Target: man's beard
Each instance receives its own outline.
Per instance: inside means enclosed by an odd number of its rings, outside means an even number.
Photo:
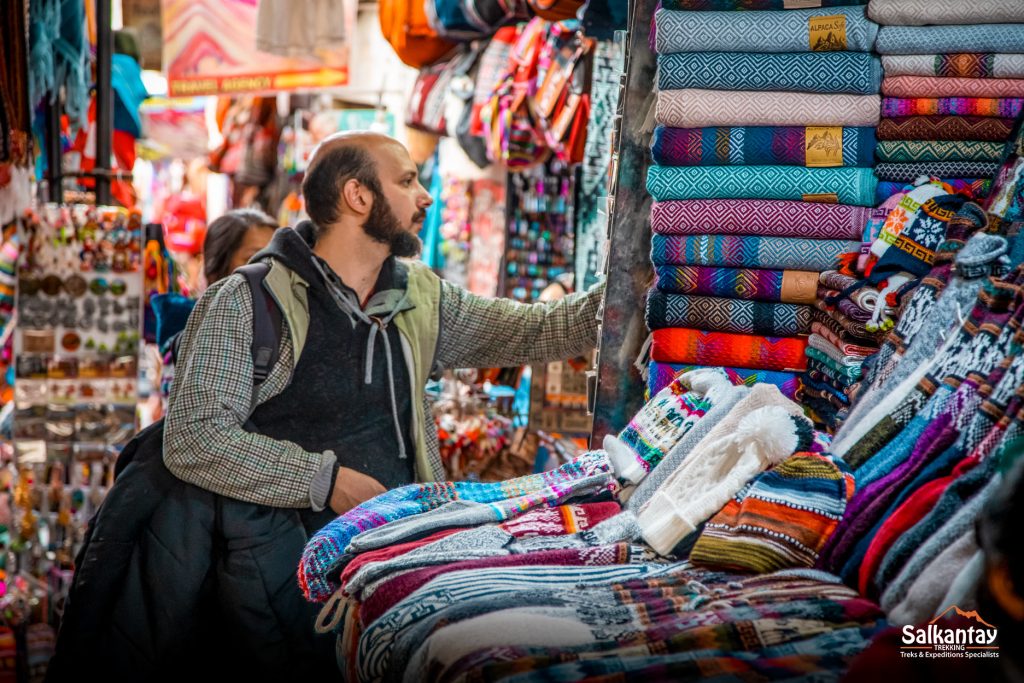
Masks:
[[[422,242],[418,236],[408,231],[402,226],[401,222],[391,209],[383,195],[375,193],[373,206],[366,222],[363,227],[365,233],[375,241],[389,245],[393,256],[400,257],[415,257],[422,251]],[[421,210],[414,216],[414,220],[425,216],[425,210]]]

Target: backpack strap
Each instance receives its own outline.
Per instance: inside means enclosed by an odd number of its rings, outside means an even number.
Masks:
[[[279,345],[281,337],[282,316],[279,307],[263,286],[263,281],[270,269],[271,265],[263,260],[237,268],[235,272],[243,275],[248,283],[252,296],[253,310],[253,338],[251,348],[254,369],[253,386],[258,386],[266,380],[279,358]]]

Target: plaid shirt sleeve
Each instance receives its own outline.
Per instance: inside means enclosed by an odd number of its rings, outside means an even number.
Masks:
[[[295,444],[244,431],[243,427],[254,406],[281,392],[288,383],[292,362],[292,344],[285,324],[283,328],[279,360],[254,398],[251,347],[253,318],[251,295],[242,276],[233,276],[209,289],[190,318],[183,336],[165,424],[164,459],[169,471],[184,481],[225,496],[262,505],[291,508],[313,507],[311,484],[335,463],[333,453],[310,453]]]
[[[507,299],[479,297],[450,282],[443,282],[441,294],[441,325],[437,355],[437,362],[445,368],[470,367],[508,367],[537,362],[546,362],[569,358],[585,353],[597,345],[598,311],[604,295],[604,283],[597,285],[585,293],[576,293],[554,303],[524,304]]]

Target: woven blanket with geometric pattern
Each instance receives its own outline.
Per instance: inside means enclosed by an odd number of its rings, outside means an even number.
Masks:
[[[751,386],[757,383],[773,384],[788,398],[795,400],[797,392],[800,387],[800,380],[797,373],[728,367],[721,367],[734,385],[741,386]],[[652,360],[648,365],[648,382],[647,387],[650,396],[654,396],[683,372],[700,369],[704,366],[660,363]]]
[[[685,327],[715,331],[774,336],[793,336],[810,333],[811,307],[807,305],[772,303],[726,298],[671,294],[661,292],[655,289],[648,294],[646,309],[646,320],[648,328],[652,330],[673,327]]]
[[[700,89],[662,91],[658,93],[655,117],[658,124],[681,128],[724,126],[877,126],[879,119],[879,98],[878,94],[866,95],[826,94],[798,92],[747,92]]]
[[[893,117],[949,115],[966,116],[984,116],[1014,119],[1019,115],[1024,105],[1024,98],[968,98],[958,97],[936,98],[898,98],[886,97],[882,99],[881,114],[883,118]]]
[[[992,141],[1005,142],[1009,137],[1015,121],[1010,118],[958,116],[913,116],[882,119],[876,132],[878,140],[903,140]]]
[[[883,95],[894,97],[960,97],[993,98],[1024,97],[1024,79],[990,79],[919,76],[888,76],[882,82],[881,91]]]
[[[651,228],[654,233],[669,235],[695,235],[718,234],[754,235],[778,237],[798,237],[814,239],[859,239],[874,210],[866,207],[799,201],[718,199],[654,202],[651,211]]]
[[[778,270],[824,271],[836,267],[840,256],[859,252],[861,242],[840,240],[812,240],[806,239],[727,235],[705,235],[671,236],[655,234],[652,239],[651,259],[654,265],[691,265],[739,268],[760,268]]]
[[[707,11],[772,10],[789,10],[793,0],[665,0],[662,4],[666,9],[689,11]],[[816,0],[816,6],[825,7],[838,7],[854,5],[866,5],[868,0]]]
[[[647,191],[655,200],[722,199],[730,198],[739,199],[805,200],[809,195],[825,195],[835,199],[840,203],[873,207],[877,179],[870,168],[812,168],[777,166],[697,167],[674,167],[652,166],[648,169]]]
[[[1024,78],[1024,54],[1000,54],[959,53],[953,54],[903,55],[886,55],[881,57],[884,73],[888,76],[908,75],[933,76],[956,78]]]
[[[787,338],[705,331],[695,329],[671,328],[656,330],[652,333],[651,359],[661,362],[718,366],[724,366],[798,372],[806,369],[807,338],[803,337],[791,337]]]
[[[977,161],[1002,162],[1006,142],[931,140],[886,140],[879,143],[876,152],[879,160],[885,162],[924,162],[947,161]]]
[[[906,25],[910,26],[1006,23],[1024,22],[1024,3],[1015,0],[912,0],[870,0],[868,12],[872,19],[884,25]]]
[[[877,37],[875,48],[879,54],[909,55],[913,54],[988,53],[1024,53],[1024,24],[980,24],[974,25],[940,26],[882,26]],[[968,0],[964,0],[963,4],[970,4]]]
[[[997,162],[953,161],[937,161],[935,162],[905,163],[892,163],[888,162],[880,163],[875,167],[875,172],[879,180],[912,182],[920,176],[925,175],[936,176],[942,178],[985,178],[994,175],[999,169],[1001,164]]]
[[[787,271],[690,266],[658,266],[656,270],[656,287],[663,292],[734,298],[756,301],[809,304],[815,302],[818,279],[818,273],[807,271]]]
[[[772,91],[826,93],[870,94],[879,92],[882,76],[880,59],[872,54],[857,52],[790,53],[778,54],[722,52],[695,52],[658,55],[658,90],[676,90],[690,88],[705,88],[735,91]]]
[[[652,159],[656,164],[668,166],[713,165],[789,165],[823,167],[852,166],[872,166],[875,143],[874,127],[847,128],[825,127],[722,127],[683,129],[659,126],[655,129],[651,144]]]

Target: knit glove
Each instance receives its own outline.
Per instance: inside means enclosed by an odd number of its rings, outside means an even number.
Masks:
[[[618,436],[606,435],[603,445],[619,479],[635,485],[639,483],[693,427],[712,407],[724,389],[732,386],[725,373],[719,367],[685,372],[664,388],[640,410]]]

